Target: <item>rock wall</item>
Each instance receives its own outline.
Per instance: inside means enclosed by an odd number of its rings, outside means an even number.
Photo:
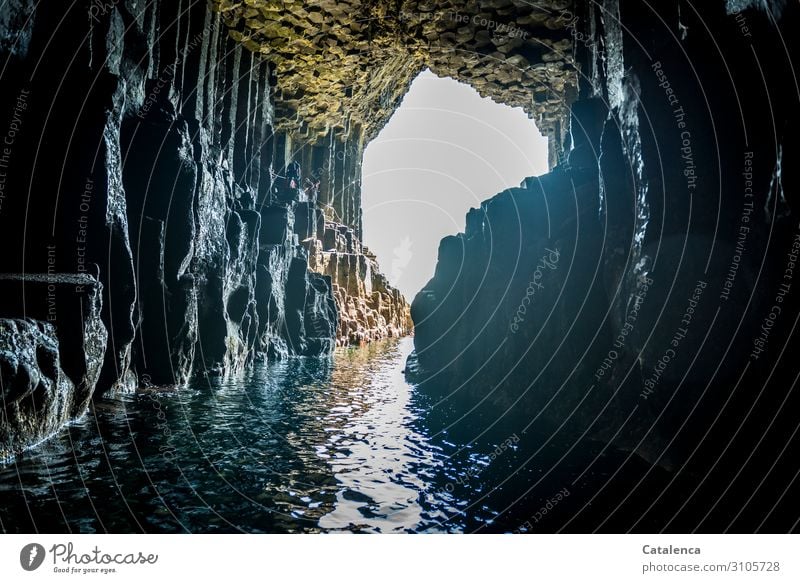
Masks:
[[[31,445],[85,411],[91,396],[141,385],[180,385],[195,377],[236,374],[261,359],[329,355],[335,346],[408,332],[408,305],[380,274],[374,257],[361,244],[360,172],[363,149],[393,113],[415,75],[424,68],[469,83],[483,95],[527,111],[550,138],[552,172],[495,196],[467,214],[464,232],[442,241],[435,276],[413,301],[416,352],[408,367],[428,392],[441,397],[446,430],[496,435],[501,441],[516,429],[572,450],[584,437],[611,451],[633,452],[654,468],[700,476],[712,464],[722,478],[740,474],[739,459],[725,458],[731,444],[748,453],[752,476],[782,460],[754,454],[764,447],[792,444],[797,402],[794,328],[799,314],[795,274],[799,245],[796,189],[800,100],[796,74],[798,3],[734,0],[699,6],[676,0],[652,4],[635,0],[438,2],[360,0],[303,2],[82,0],[56,11],[32,0],[9,0],[0,7],[0,275],[0,384],[3,400],[0,457]]]
[[[732,441],[752,458],[765,439],[773,444],[789,444],[795,425],[780,412],[798,399],[792,390],[798,366],[785,357],[798,349],[793,327],[800,312],[794,272],[800,243],[797,209],[798,89],[792,66],[800,54],[794,32],[800,22],[800,7],[795,3],[722,3],[689,9],[684,2],[647,3],[609,0],[576,5],[574,23],[590,42],[574,44],[582,78],[572,114],[565,160],[548,174],[491,198],[467,215],[465,231],[442,241],[435,276],[412,302],[416,350],[408,369],[427,391],[438,396],[448,430],[503,436],[520,429],[568,453],[579,444],[600,443],[604,451],[632,452],[654,466],[686,476],[705,476],[712,465],[721,475],[733,476],[742,458],[724,457]],[[786,460],[767,456],[747,467],[755,475],[791,476]],[[699,508],[709,499],[697,496],[690,507]]]
[[[60,367],[59,344],[52,325],[32,320],[4,320],[0,321],[0,374],[3,380],[2,389],[3,408],[0,412],[0,462],[4,462],[23,449],[30,447],[57,431],[64,424],[83,413],[83,409],[73,403],[74,386]]]
[[[5,355],[2,383],[10,387],[2,424],[3,452],[24,448],[84,411],[91,395],[150,385],[182,385],[197,377],[235,375],[259,361],[292,356],[328,356],[336,345],[407,332],[408,323],[400,324],[406,301],[379,276],[374,259],[361,253],[356,233],[360,226],[360,199],[351,185],[359,180],[362,143],[332,133],[299,151],[297,128],[282,127],[275,106],[275,64],[231,38],[220,14],[203,0],[80,2],[55,10],[22,0],[0,7],[0,59],[3,63],[0,107],[0,243],[10,251],[0,257],[0,283],[12,279],[18,299],[3,306]],[[348,247],[323,248],[325,212],[349,227]],[[49,404],[33,418],[18,407],[31,393],[46,392]],[[34,374],[37,361],[13,361],[16,345],[20,354],[47,353],[45,372]],[[23,369],[44,388],[23,387]],[[91,301],[75,313],[72,296],[89,297]]]
[[[390,285],[386,277],[381,273],[375,255],[357,239],[352,228],[333,222],[325,222],[322,238],[314,240],[310,246],[311,268],[331,278],[334,296],[339,307],[340,323],[337,339],[338,345],[356,345],[385,338],[400,337],[411,333],[413,326],[409,306],[402,294]]]
[[[44,274],[40,275],[0,275],[0,294],[3,300],[0,310],[0,390],[2,394],[0,413],[0,461],[49,437],[67,422],[83,415],[87,410],[100,374],[107,345],[107,331],[101,319],[101,285],[92,277],[85,275]],[[26,319],[12,319],[15,315],[24,315]]]

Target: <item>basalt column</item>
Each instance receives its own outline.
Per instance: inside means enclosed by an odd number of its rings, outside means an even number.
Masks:
[[[799,55],[794,31],[800,22],[800,6],[781,2],[730,2],[688,9],[685,2],[648,3],[609,0],[574,7],[574,53],[580,76],[563,150],[566,154],[550,173],[487,200],[467,215],[465,231],[442,241],[435,275],[412,303],[416,352],[408,366],[427,391],[442,398],[452,415],[442,421],[451,431],[484,432],[500,437],[517,428],[532,436],[534,447],[559,447],[556,458],[591,447],[625,461],[619,475],[644,467],[633,481],[650,485],[656,476],[670,476],[662,500],[642,502],[647,493],[633,490],[629,501],[594,499],[594,508],[639,503],[639,521],[621,527],[680,528],[716,509],[710,520],[725,520],[748,502],[762,508],[739,475],[741,459],[734,452],[748,452],[748,473],[789,483],[794,470],[784,457],[754,455],[791,440],[797,421],[782,413],[798,406],[793,387],[798,367],[785,357],[797,348],[793,329],[799,312],[794,277],[800,242],[796,209],[796,166],[799,94],[792,65]],[[745,529],[758,526],[742,514]],[[729,494],[718,508],[716,496]],[[779,515],[769,516],[785,530]],[[741,431],[743,418],[752,430]]]
[[[181,385],[198,376],[235,374],[270,357],[330,354],[335,344],[339,318],[330,278],[307,271],[308,254],[294,230],[294,202],[269,202],[276,178],[271,171],[277,147],[270,62],[231,39],[219,15],[203,2],[85,2],[56,11],[28,2],[6,3],[0,10],[0,55],[4,63],[0,109],[2,120],[0,237],[6,251],[0,259],[3,294],[2,359],[3,411],[0,426],[0,456],[5,457],[42,439],[84,412],[92,395],[145,385]],[[278,237],[268,219],[281,210],[286,215]]]
[[[0,272],[21,299],[6,304],[4,386],[14,387],[4,404],[5,452],[20,450],[84,411],[89,397],[149,385],[181,385],[211,376],[230,376],[271,358],[330,355],[334,347],[407,334],[411,328],[408,303],[381,275],[374,255],[362,245],[360,178],[363,151],[395,110],[415,75],[425,67],[471,84],[483,95],[526,110],[550,137],[553,164],[564,157],[569,100],[577,85],[566,1],[552,0],[534,7],[525,2],[495,2],[485,6],[404,2],[390,7],[379,2],[270,3],[175,1],[76,2],[59,12],[22,0],[0,7],[0,56],[3,60],[0,129],[4,142],[0,154],[0,240],[7,251],[0,259]],[[46,394],[49,405],[37,413],[18,408],[31,394]],[[15,345],[29,357],[14,361]]]

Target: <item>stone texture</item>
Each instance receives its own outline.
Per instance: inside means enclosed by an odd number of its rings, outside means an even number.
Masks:
[[[41,274],[0,274],[0,295],[3,299],[0,309],[0,318],[11,318],[18,316],[37,322],[40,328],[46,323],[54,330],[60,350],[61,367],[74,387],[72,398],[74,409],[82,414],[89,402],[99,379],[107,347],[108,333],[101,319],[102,307],[102,285],[90,275],[45,273]]]
[[[64,424],[84,413],[86,409],[86,402],[76,401],[75,386],[60,367],[59,343],[52,325],[32,320],[14,320],[0,319],[0,393],[2,397],[2,408],[0,412],[0,462],[4,462],[14,455],[34,445],[55,432]]]
[[[780,354],[797,349],[792,327],[800,307],[782,285],[797,237],[796,192],[785,188],[796,180],[784,156],[797,149],[798,95],[791,91],[764,91],[764,87],[779,87],[791,74],[787,64],[799,51],[794,39],[784,46],[766,15],[753,9],[743,12],[751,36],[721,4],[688,16],[675,2],[661,3],[655,12],[640,3],[611,1],[576,8],[580,33],[599,42],[575,44],[577,63],[585,73],[571,109],[570,155],[549,174],[493,197],[467,215],[465,231],[442,241],[435,276],[412,302],[416,352],[408,367],[423,389],[443,399],[447,430],[472,435],[481,430],[502,437],[518,427],[555,443],[579,443],[584,437],[617,451],[630,452],[663,470],[705,471],[734,434],[753,451],[762,433],[740,434],[739,422],[755,404],[775,411],[791,400],[796,371]],[[783,33],[798,25],[798,6],[785,8],[779,26]],[[687,33],[683,39],[663,24],[679,22]],[[795,427],[786,422],[776,432],[788,439]],[[559,251],[558,266],[549,268],[552,250]],[[755,61],[752,52],[776,58]],[[766,86],[752,83],[763,75]]]
[[[183,385],[196,378],[238,375],[259,361],[296,356],[329,356],[340,338],[339,313],[350,313],[351,297],[357,299],[358,327],[346,336],[357,342],[400,332],[393,314],[406,302],[379,277],[373,257],[366,273],[358,239],[361,215],[357,184],[363,140],[330,134],[293,157],[300,135],[278,124],[274,63],[231,38],[221,16],[202,2],[84,2],[48,12],[30,2],[9,2],[0,7],[0,57],[6,62],[0,99],[0,133],[13,132],[9,151],[1,150],[0,242],[5,248],[25,250],[0,256],[1,317],[51,322],[55,327],[24,342],[57,348],[64,378],[52,373],[49,384],[61,386],[75,405],[65,415],[61,404],[40,427],[50,430],[82,411],[92,395],[153,385]],[[330,276],[312,271],[326,267],[310,255],[311,240],[323,240],[326,213],[344,226],[357,273],[336,272],[353,283],[353,297],[344,294]],[[297,160],[305,180],[288,187],[284,174]],[[56,345],[45,338],[54,331]]]
[[[339,310],[340,322],[337,338],[338,345],[356,345],[388,337],[400,337],[409,334],[413,328],[409,305],[399,291],[391,286],[384,275],[380,273],[376,258],[367,248],[363,246],[350,228],[337,223],[325,222],[322,240],[314,240],[310,246],[311,267],[329,277]]]
[[[230,28],[232,37],[275,64],[277,127],[301,135],[304,141],[314,142],[331,132],[362,136],[366,142],[376,135],[397,107],[413,78],[426,66],[439,76],[448,76],[472,85],[481,95],[513,107],[521,107],[534,118],[543,134],[550,136],[553,160],[557,160],[567,127],[565,123],[569,94],[577,84],[572,51],[573,41],[567,26],[571,19],[567,0],[552,0],[533,4],[520,0],[498,3],[405,0],[391,4],[375,0],[325,1],[311,5],[295,0],[280,3],[216,0],[212,2]]]
[[[0,420],[0,460],[22,451],[52,434],[67,422],[77,419],[86,412],[101,373],[107,346],[107,333],[101,319],[102,285],[88,275],[52,274],[0,275],[0,295],[3,299],[0,309],[0,384],[3,390],[2,413]],[[18,315],[26,319],[7,319]]]

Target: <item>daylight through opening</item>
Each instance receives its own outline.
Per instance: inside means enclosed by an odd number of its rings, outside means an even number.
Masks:
[[[548,172],[548,141],[521,108],[512,108],[482,97],[471,86],[446,77],[439,77],[425,69],[414,81],[400,106],[380,133],[365,149],[362,182],[364,238],[367,245],[376,255],[391,284],[398,288],[411,301],[434,273],[439,243],[444,236],[464,230],[465,214],[492,193],[520,185],[524,178]]]

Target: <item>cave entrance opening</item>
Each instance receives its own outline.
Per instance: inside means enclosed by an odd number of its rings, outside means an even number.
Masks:
[[[548,141],[521,108],[512,108],[482,97],[470,86],[447,77],[438,77],[428,69],[416,76],[402,102],[382,131],[367,147],[364,154],[362,182],[364,241],[377,258],[392,285],[396,287],[411,301],[433,275],[440,241],[445,236],[464,231],[466,211],[505,189],[519,186],[524,178],[548,172]]]

